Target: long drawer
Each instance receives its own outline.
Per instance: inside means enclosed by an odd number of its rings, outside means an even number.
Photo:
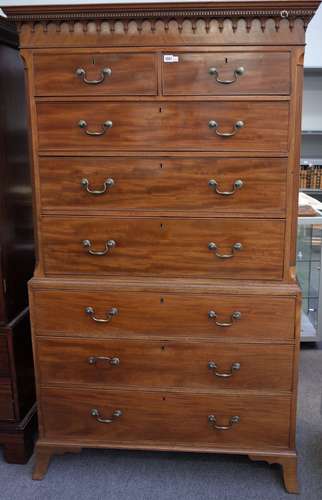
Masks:
[[[281,220],[229,219],[198,219],[134,218],[128,219],[100,217],[73,217],[43,217],[42,226],[42,235],[45,270],[48,275],[89,275],[93,276],[112,275],[155,276],[175,276],[252,279],[270,279],[281,280],[283,271],[284,239],[285,222]]]
[[[268,158],[195,158],[98,158],[77,158],[43,157],[39,159],[41,205],[43,210],[67,210],[74,213],[96,209],[105,210],[178,210],[195,212],[199,210],[211,213],[251,214],[257,217],[274,216],[285,217],[287,160]]]
[[[43,338],[37,340],[38,371],[41,384],[72,384],[112,386],[126,386],[152,388],[185,388],[211,391],[215,389],[241,389],[290,391],[292,386],[293,345],[241,344],[214,342],[192,342],[136,340],[95,340],[68,338]]]
[[[163,54],[162,72],[163,76],[163,94],[168,95],[226,95],[259,94],[290,94],[290,54],[286,52],[264,52],[246,51],[235,52],[227,49],[223,51],[214,52],[210,51],[206,53],[200,52],[184,52],[178,51],[171,53],[172,57],[168,63],[170,53]]]
[[[153,53],[114,53],[101,51],[97,53],[93,52],[89,53],[78,51],[71,53],[36,53],[34,57],[35,87],[35,94],[40,96],[63,95],[84,95],[88,96],[107,95],[157,95],[157,81],[156,60]]]
[[[148,335],[158,338],[180,337],[205,338],[251,340],[293,340],[294,334],[295,301],[293,297],[280,296],[214,293],[203,294],[190,292],[184,293],[162,293],[143,291],[126,291],[122,289],[111,290],[108,284],[102,290],[97,282],[97,291],[89,291],[86,285],[79,284],[75,290],[65,290],[60,287],[56,290],[34,290],[33,324],[37,335],[49,335],[89,337],[106,339],[110,337],[122,338],[134,335]],[[110,314],[116,309],[117,314]]]
[[[216,102],[86,102],[37,102],[39,150],[77,150],[81,151],[108,150],[130,150],[153,151],[181,150],[273,152],[286,153],[288,149],[288,136],[289,102],[232,101]],[[227,133],[231,136],[222,136]]]
[[[158,391],[154,392],[130,390],[101,390],[47,387],[40,390],[40,406],[45,439],[63,439],[65,443],[73,441],[111,446],[117,443],[124,445],[132,443],[137,447],[146,444],[175,446],[180,444],[198,448],[198,445],[213,447],[254,447],[258,449],[265,446],[286,448],[289,444],[290,398],[286,396],[247,396],[240,393],[215,395],[171,393]],[[219,430],[214,426],[228,428]]]

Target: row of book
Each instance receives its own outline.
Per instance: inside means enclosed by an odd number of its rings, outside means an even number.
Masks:
[[[300,189],[322,189],[322,165],[312,165],[301,165],[300,174]]]

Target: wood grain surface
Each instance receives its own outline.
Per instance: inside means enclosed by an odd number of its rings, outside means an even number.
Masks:
[[[174,393],[165,391],[97,390],[66,388],[42,387],[41,392],[41,405],[45,429],[44,438],[67,442],[97,443],[125,441],[139,444],[151,442],[155,445],[170,443],[187,443],[193,448],[203,444],[211,446],[246,447],[253,446],[257,449],[268,447],[284,448],[288,446],[289,438],[290,399],[286,396],[246,395],[240,393],[226,394],[220,393],[211,395]],[[240,422],[227,431],[220,431],[213,428],[208,422],[208,415],[215,415],[218,420],[218,425],[227,425],[232,416],[240,416]],[[110,418],[114,410],[120,409],[124,414],[110,424],[99,423],[91,414],[91,409],[97,409],[103,419]]]
[[[174,51],[173,55],[178,57],[178,63],[168,63],[163,61],[162,67],[163,77],[163,94],[168,95],[241,95],[290,94],[290,57],[288,52],[248,52],[246,48],[245,52],[236,52],[227,48],[221,52],[209,53]],[[235,70],[239,68],[243,68],[244,72],[239,76],[235,76]],[[212,76],[209,72],[209,68],[216,68],[217,73]],[[234,83],[226,84],[220,83],[216,80],[229,81]]]
[[[79,283],[77,289],[68,290],[57,280],[55,284],[56,289],[34,290],[34,326],[36,335],[58,335],[106,339],[111,337],[120,338],[143,336],[165,339],[175,337],[180,338],[232,340],[245,341],[293,341],[294,335],[295,299],[290,296],[275,296],[262,294],[266,287],[256,293],[249,295],[233,286],[235,293],[228,294],[224,291],[210,292],[206,287],[207,293],[196,293],[190,289],[185,293],[177,291],[178,285],[171,291],[149,292],[140,290],[130,291],[120,285],[110,290],[108,285],[98,290],[90,290],[87,284]],[[85,307],[93,307],[96,317],[106,319],[106,313],[113,307],[118,308],[118,314],[108,323],[97,323],[85,314]],[[231,322],[231,316],[234,311],[241,312],[241,318],[232,322],[231,327],[219,327],[215,321],[208,318],[208,313],[211,309],[217,313],[217,322]]]
[[[99,51],[86,54],[79,52],[66,53],[36,54],[34,58],[35,84],[35,94],[40,96],[63,95],[82,95],[86,96],[109,95],[155,95],[157,91],[157,83],[156,62],[154,53],[140,54],[133,52],[119,54],[115,53],[103,53]],[[111,69],[111,75],[106,77],[100,84],[87,84],[83,82],[83,77],[76,76],[76,71],[79,67],[85,70],[85,79],[95,81],[102,79],[102,72],[105,67]]]
[[[249,151],[285,153],[288,151],[288,136],[289,102],[284,102],[230,101],[216,102],[89,102],[37,102],[39,150],[68,150],[91,151],[108,149],[113,150],[131,150],[158,151],[162,150],[229,151]],[[209,128],[208,124],[211,119],[218,123],[218,131],[225,133],[233,132],[236,121],[243,121],[245,125],[232,137],[222,137],[217,135],[214,129]],[[88,136],[85,132],[102,132],[105,121],[113,121],[113,126],[100,136]],[[84,120],[88,125],[86,131],[78,126],[79,120]]]
[[[116,157],[112,158],[44,157],[39,160],[41,201],[42,211],[61,211],[73,213],[88,213],[94,210],[113,211],[139,210],[152,211],[156,210],[171,211],[189,211],[192,215],[199,210],[212,215],[219,213],[251,215],[255,217],[264,217],[269,216],[286,217],[286,182],[287,160],[282,158],[278,159],[259,158],[142,158]],[[88,179],[88,190],[104,190],[106,179],[113,179],[114,185],[102,195],[89,194],[81,184],[82,179]],[[228,192],[237,191],[231,195],[217,194],[209,184],[210,180],[216,180],[218,191]],[[234,183],[242,179],[243,185],[241,189],[234,188]]]
[[[98,386],[104,387],[123,386],[146,388],[184,388],[188,390],[201,390],[212,391],[216,389],[232,389],[265,391],[290,391],[292,387],[293,355],[294,348],[290,345],[243,344],[200,342],[182,342],[166,340],[90,340],[70,338],[58,338],[54,339],[46,337],[37,339],[38,366],[40,381],[43,385],[52,384]],[[119,360],[119,364],[113,365],[107,360],[95,357],[106,357]],[[214,369],[209,368],[209,362],[215,363],[218,367]],[[237,363],[241,365],[237,371],[231,367]],[[230,377],[220,377],[221,374],[231,375]],[[95,358],[95,362],[90,363],[91,356]]]
[[[159,276],[179,276],[223,278],[254,279],[282,279],[285,225],[283,220],[229,219],[199,219],[133,218],[129,219],[94,217],[48,217],[43,218],[42,225],[43,247],[45,268],[47,275],[84,275],[99,276],[106,275]],[[104,251],[107,241],[114,240],[117,245],[103,256],[91,255],[83,245],[83,240],[91,240],[93,251]],[[207,245],[213,241],[217,246],[218,255],[229,255],[233,254],[233,258],[219,258]],[[242,243],[242,250],[231,251],[235,243]]]

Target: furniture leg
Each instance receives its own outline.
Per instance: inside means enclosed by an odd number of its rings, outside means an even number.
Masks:
[[[295,453],[291,455],[249,455],[249,458],[254,461],[259,461],[259,460],[268,462],[270,464],[277,463],[281,465],[283,472],[283,477],[285,488],[289,493],[298,494],[299,492],[299,485],[297,475],[297,457]]]
[[[42,480],[46,474],[48,469],[49,463],[53,455],[61,455],[67,453],[79,453],[82,449],[78,447],[68,447],[46,446],[38,444],[36,446],[36,461],[33,473],[33,480]]]

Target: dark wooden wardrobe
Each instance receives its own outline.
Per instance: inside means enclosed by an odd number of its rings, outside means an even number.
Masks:
[[[33,449],[33,438],[36,421],[36,412],[34,378],[27,291],[27,281],[32,276],[34,265],[34,252],[32,206],[32,195],[30,182],[27,121],[25,99],[24,67],[18,51],[18,38],[15,30],[8,22],[0,18],[0,445],[4,445],[4,457],[8,462],[23,463],[27,461]]]

